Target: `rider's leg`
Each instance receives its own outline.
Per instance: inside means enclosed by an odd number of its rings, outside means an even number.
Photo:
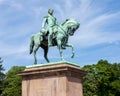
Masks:
[[[49,28],[48,41],[48,46],[52,46],[52,28]]]

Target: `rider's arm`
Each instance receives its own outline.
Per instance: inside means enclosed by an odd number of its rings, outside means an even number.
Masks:
[[[55,17],[56,21],[55,19],[56,22],[56,25],[58,25],[57,19]]]
[[[45,15],[43,22],[42,23],[42,28],[45,28],[46,22],[47,24],[47,19]]]

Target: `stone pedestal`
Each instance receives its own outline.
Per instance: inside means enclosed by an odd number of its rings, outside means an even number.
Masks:
[[[53,64],[46,65],[42,65],[32,66],[27,68],[22,72],[18,75],[21,75],[22,77],[22,96],[83,96],[82,83],[82,78],[86,73],[86,72],[81,70],[79,66],[72,64],[64,62],[63,63]]]

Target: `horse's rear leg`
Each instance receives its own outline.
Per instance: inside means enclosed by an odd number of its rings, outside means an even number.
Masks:
[[[33,53],[34,53],[34,64],[38,64],[37,63],[36,53],[39,48],[39,46],[37,45],[35,45]]]
[[[33,37],[34,39],[33,35],[31,38],[30,47],[30,55],[33,51],[34,45],[34,42]]]

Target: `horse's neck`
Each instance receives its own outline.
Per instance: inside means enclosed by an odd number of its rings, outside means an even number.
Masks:
[[[68,31],[68,27],[64,25],[62,26],[61,24],[63,31],[64,29],[64,31],[66,35]]]

